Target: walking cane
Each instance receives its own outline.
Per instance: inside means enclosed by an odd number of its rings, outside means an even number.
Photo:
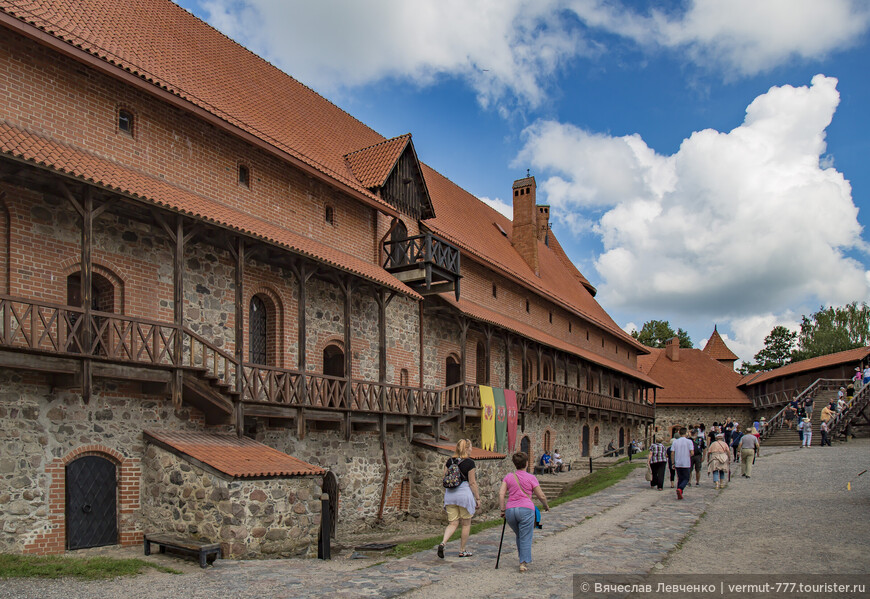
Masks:
[[[497,559],[495,567],[495,569],[498,569],[500,558],[500,554],[501,552],[504,535],[506,524],[506,517],[504,520],[502,532],[498,550]]]

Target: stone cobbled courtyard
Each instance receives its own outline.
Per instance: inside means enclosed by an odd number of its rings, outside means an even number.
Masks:
[[[829,448],[800,449],[793,447],[763,449],[750,480],[736,474],[726,490],[718,492],[704,473],[700,485],[687,488],[684,501],[677,501],[667,481],[663,492],[650,489],[640,468],[619,483],[594,495],[569,502],[543,514],[544,529],[536,531],[532,567],[527,573],[518,572],[515,546],[509,528],[506,532],[499,571],[494,569],[501,527],[489,529],[471,537],[472,558],[457,558],[458,542],[449,543],[444,561],[437,558],[434,549],[399,559],[274,560],[220,561],[202,571],[193,563],[159,555],[148,558],[185,571],[179,576],[151,571],[138,577],[96,582],[41,580],[6,580],[0,588],[1,598],[66,599],[187,597],[192,598],[390,597],[463,598],[486,597],[518,598],[533,595],[540,597],[573,597],[573,574],[643,574],[804,572],[834,574],[862,574],[870,581],[870,521],[867,516],[870,505],[870,473],[857,477],[858,473],[870,466],[870,441],[861,439]],[[131,556],[142,554],[127,548],[116,552]],[[752,559],[746,559],[747,552],[736,548],[752,547]],[[851,479],[852,491],[845,489]]]

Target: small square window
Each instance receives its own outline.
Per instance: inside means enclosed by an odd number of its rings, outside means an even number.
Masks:
[[[549,314],[549,323],[551,323],[552,325],[553,319],[553,315],[551,311]]]
[[[572,324],[569,320],[568,326],[568,330],[570,334],[572,331]]]
[[[325,222],[331,225],[335,225],[335,220],[334,209],[332,206],[325,206]]]
[[[118,129],[123,132],[132,135],[134,128],[134,115],[129,111],[121,108],[118,112]]]
[[[529,300],[526,300],[525,303],[525,310],[527,313],[530,312],[530,305]]]
[[[250,171],[248,167],[244,165],[239,165],[238,170],[238,181],[239,185],[250,188]]]

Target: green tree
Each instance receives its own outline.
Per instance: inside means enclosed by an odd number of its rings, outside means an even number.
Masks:
[[[798,347],[793,356],[793,362],[864,346],[870,344],[870,306],[865,302],[859,305],[857,301],[842,307],[822,307],[809,317],[803,316],[797,340]]]
[[[663,348],[668,340],[676,336],[680,339],[680,348],[692,348],[692,342],[687,332],[680,328],[675,332],[670,325],[668,321],[651,320],[644,323],[640,331],[635,329],[630,334],[641,343],[649,347],[659,348]]]
[[[743,374],[747,374],[775,369],[791,362],[793,353],[796,346],[797,332],[792,331],[781,325],[776,325],[764,339],[764,347],[754,355],[754,363],[742,362],[739,371]]]

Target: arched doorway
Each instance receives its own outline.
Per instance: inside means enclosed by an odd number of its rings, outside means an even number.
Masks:
[[[267,365],[267,339],[269,327],[267,310],[266,305],[262,298],[256,295],[251,298],[249,313],[249,360],[251,364]]]
[[[623,448],[625,444],[625,429],[622,427],[620,427],[618,433],[618,441],[619,455],[623,454]]]
[[[524,391],[526,390],[534,383],[535,379],[534,372],[535,372],[533,363],[531,358],[527,358],[523,363],[522,376],[523,380],[522,382]]]
[[[336,345],[330,344],[323,350],[323,372],[325,375],[343,378],[345,377],[345,358],[343,350]]]
[[[117,544],[118,540],[117,495],[117,468],[113,462],[103,457],[90,455],[78,458],[66,466],[66,514],[67,548],[71,550]]]
[[[98,273],[92,271],[91,294],[91,310],[110,313],[114,312],[115,298],[115,291],[114,286],[110,280]],[[71,326],[68,334],[67,349],[72,352],[79,353],[91,353],[95,350],[82,347],[83,337],[83,323],[78,323],[80,314],[74,313],[69,315]],[[81,273],[77,272],[70,274],[67,278],[67,305],[78,307],[82,305]],[[101,340],[94,339],[96,353],[107,353],[109,329],[107,326]],[[103,328],[103,322],[106,318],[94,315],[92,319],[96,330]]]
[[[544,434],[543,439],[543,451],[548,452],[552,452],[552,438],[551,431],[547,430]]]
[[[600,430],[599,426],[595,426],[593,430],[593,445],[597,447],[600,443]]]
[[[459,361],[453,356],[449,356],[446,358],[445,379],[445,386],[448,387],[457,384],[461,382],[461,371]]]
[[[549,358],[544,358],[542,365],[542,380],[551,382],[555,381],[555,376],[553,364]]]
[[[531,455],[530,450],[530,438],[527,436],[523,436],[520,443],[520,451],[526,454],[528,458],[527,471],[531,471],[534,456]]]
[[[590,448],[590,431],[588,425],[584,425],[582,429],[581,440],[581,457],[588,457]]]
[[[333,472],[329,471],[323,476],[321,491],[328,496],[328,512],[321,515],[321,527],[318,542],[318,557],[325,558],[324,549],[327,543],[324,543],[323,534],[324,527],[328,524],[330,533],[329,538],[336,538],[336,531],[339,495],[339,488],[337,478]]]
[[[392,231],[390,240],[391,242],[391,261],[393,266],[400,266],[408,263],[408,258],[407,254],[408,244],[407,240],[408,236],[407,228],[404,223],[400,220]]]

